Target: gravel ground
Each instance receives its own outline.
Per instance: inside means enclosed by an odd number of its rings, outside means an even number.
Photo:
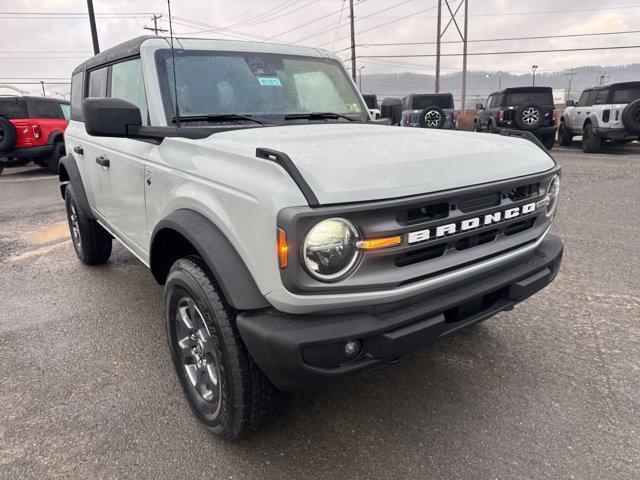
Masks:
[[[118,244],[109,263],[95,269],[77,262],[66,229],[63,205],[55,179],[37,168],[7,169],[0,177],[0,378],[0,478],[345,478],[636,479],[640,470],[640,268],[638,237],[640,233],[640,149],[631,147],[610,148],[597,155],[585,155],[575,147],[554,149],[554,155],[564,169],[560,210],[553,230],[567,242],[563,266],[557,280],[539,295],[475,328],[455,334],[395,365],[384,366],[313,392],[287,397],[273,423],[240,443],[223,443],[199,426],[184,401],[170,362],[162,321],[162,291],[142,264]]]

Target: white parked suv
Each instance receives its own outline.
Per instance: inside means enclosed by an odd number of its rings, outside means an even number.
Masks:
[[[584,91],[578,102],[568,101],[565,111],[561,118],[559,129],[559,144],[566,146],[571,145],[574,136],[582,134],[582,148],[584,152],[593,153],[598,151],[603,143],[626,143],[640,139],[640,82],[626,82],[590,88]]]
[[[174,55],[167,38],[141,37],[103,52],[75,68],[72,78],[71,119],[65,135],[68,154],[61,161],[60,180],[75,251],[82,262],[93,266],[109,260],[113,237],[149,267],[156,281],[165,286],[165,323],[171,356],[187,400],[198,419],[223,438],[233,439],[257,427],[274,410],[277,390],[295,391],[357,372],[424,347],[447,334],[509,309],[549,284],[558,273],[563,249],[561,240],[548,233],[557,204],[561,169],[546,152],[527,140],[443,130],[393,128],[370,120],[362,97],[335,55],[315,48],[221,40],[175,39]]]

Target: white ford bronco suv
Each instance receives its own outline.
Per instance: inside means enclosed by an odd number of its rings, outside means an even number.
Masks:
[[[73,70],[70,121],[65,135],[68,155],[61,160],[60,180],[75,251],[82,262],[93,266],[108,261],[114,237],[149,267],[156,281],[165,286],[165,323],[172,360],[190,407],[201,422],[223,438],[233,439],[257,427],[272,412],[279,391],[303,390],[401,357],[449,333],[507,310],[549,284],[558,272],[564,245],[548,232],[559,200],[560,169],[548,154],[527,140],[443,130],[399,129],[371,121],[363,100],[336,55],[314,48],[224,40],[176,39],[141,37],[100,53]]]
[[[615,144],[640,140],[640,82],[626,82],[590,88],[584,91],[577,103],[567,101],[565,111],[561,118],[559,129],[559,144],[566,146],[571,145],[574,136],[582,134],[582,150],[587,153],[594,153],[599,151],[602,143]]]

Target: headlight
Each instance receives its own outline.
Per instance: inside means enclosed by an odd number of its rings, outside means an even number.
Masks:
[[[358,252],[356,245],[358,238],[358,231],[350,221],[340,218],[332,218],[320,222],[311,229],[305,239],[303,249],[303,257],[307,270],[315,277],[323,281],[334,280],[346,274],[353,266],[357,260]]]
[[[551,181],[548,188],[547,193],[547,197],[549,198],[549,202],[546,207],[546,216],[551,217],[554,213],[556,209],[560,188],[560,177],[557,173]]]

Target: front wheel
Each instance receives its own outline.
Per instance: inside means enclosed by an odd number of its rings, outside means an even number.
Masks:
[[[585,127],[583,131],[582,140],[582,150],[586,153],[595,153],[599,151],[601,144],[601,138],[596,135],[593,129],[592,124],[588,123]]]
[[[559,127],[558,136],[559,144],[562,146],[570,146],[573,140],[573,136],[570,129],[567,128],[564,122],[561,122]]]
[[[255,429],[271,415],[275,405],[275,389],[249,355],[236,326],[235,313],[225,302],[223,295],[204,262],[197,256],[183,258],[175,262],[167,278],[165,289],[165,321],[170,351],[176,372],[189,405],[196,417],[211,431],[226,440],[234,440]]]
[[[69,228],[77,257],[84,263],[88,265],[97,265],[106,262],[110,256],[112,251],[112,236],[94,219],[88,218],[78,203],[72,186],[68,184],[65,189],[65,204]]]

